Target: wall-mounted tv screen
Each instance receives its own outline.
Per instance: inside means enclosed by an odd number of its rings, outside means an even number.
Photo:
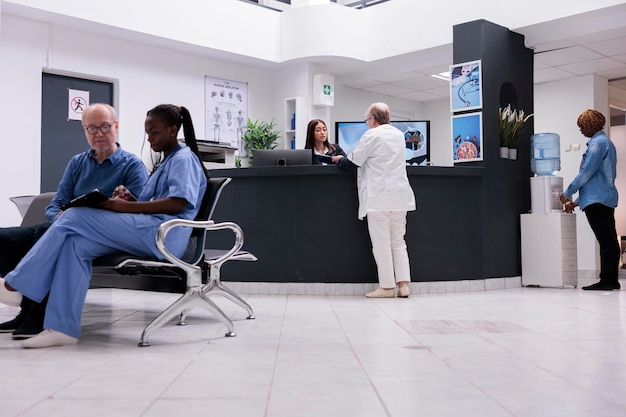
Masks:
[[[406,161],[407,165],[426,165],[430,159],[430,121],[425,121],[392,121],[389,123],[399,129],[405,135],[405,145]],[[365,122],[362,121],[358,122],[335,122],[335,142],[348,154],[354,147],[361,137],[369,128]]]

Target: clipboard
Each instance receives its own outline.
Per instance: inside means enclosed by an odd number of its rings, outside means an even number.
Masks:
[[[96,208],[101,203],[108,200],[108,197],[102,193],[98,189],[94,189],[94,190],[86,194],[84,194],[73,199],[68,203],[61,207],[61,210],[66,210],[72,207],[89,207]]]

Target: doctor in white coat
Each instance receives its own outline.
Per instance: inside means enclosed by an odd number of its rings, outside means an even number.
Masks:
[[[370,298],[394,298],[396,284],[398,288],[397,296],[405,298],[410,295],[409,284],[411,279],[408,253],[404,236],[406,232],[406,213],[416,209],[415,197],[407,176],[405,154],[405,139],[402,132],[390,124],[390,110],[386,103],[374,103],[367,109],[365,121],[370,129],[363,135],[355,147],[346,157],[338,156],[333,157],[333,162],[337,163],[343,170],[358,167],[357,180],[359,203],[358,215],[359,219],[367,218],[373,254],[378,270],[379,288],[365,295]]]

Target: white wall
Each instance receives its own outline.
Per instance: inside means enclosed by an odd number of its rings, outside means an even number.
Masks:
[[[11,195],[38,194],[40,179],[40,146],[41,72],[45,69],[115,81],[119,86],[115,102],[119,103],[120,141],[126,150],[139,154],[143,140],[143,123],[147,110],[158,104],[168,102],[188,107],[194,119],[194,125],[199,139],[204,137],[204,75],[248,83],[250,118],[282,120],[284,97],[278,97],[275,87],[279,76],[272,71],[221,62],[164,48],[155,47],[48,25],[43,23],[2,14],[0,38],[0,89],[3,98],[0,102],[0,124],[3,128],[2,140],[4,147],[0,159],[0,178],[4,178],[0,192],[0,227],[16,225],[21,221],[18,211],[8,199]]]
[[[355,89],[348,87],[335,85],[335,105],[331,109],[329,129],[331,131],[331,139],[334,143],[335,139],[334,124],[338,121],[359,121],[364,120],[365,113],[370,105],[375,102],[384,102],[389,105],[391,111],[392,119],[401,117],[412,119],[424,119],[424,105],[417,102]]]
[[[619,202],[615,212],[616,222],[616,227],[618,236],[626,236],[626,126],[622,125],[609,128],[609,134],[612,141],[615,144],[617,153],[617,172],[616,185],[619,195]]]
[[[0,225],[17,225],[21,220],[19,212],[7,198],[14,196],[39,193],[40,181],[41,71],[45,59],[47,27],[28,21],[18,21],[7,19],[1,19],[0,28],[0,89],[2,96],[0,103],[0,124],[3,128],[3,133],[0,137],[3,151],[0,155],[0,176],[1,180],[0,195]]]
[[[335,105],[332,109],[331,116],[333,121],[359,121],[364,119],[365,113],[370,105],[375,102],[384,102],[389,105],[392,119],[401,117],[419,119],[423,118],[424,108],[424,104],[413,101],[366,91],[343,86],[336,86]]]
[[[586,148],[587,139],[580,132],[576,123],[578,116],[586,109],[595,109],[608,116],[608,81],[595,76],[583,76],[561,81],[536,85],[534,89],[534,133],[554,132],[560,135],[561,155],[561,171],[556,175],[563,176],[565,188],[578,173],[582,155]],[[577,210],[578,266],[580,277],[586,279],[597,278],[596,272],[599,268],[598,245],[584,214]],[[566,147],[576,145],[580,146],[580,150],[565,151]]]
[[[109,36],[123,36],[129,38],[163,43],[167,40],[174,40],[189,47],[207,48],[275,62],[280,62],[280,25],[281,13],[259,7],[255,7],[242,2],[229,0],[187,0],[175,2],[168,0],[108,0],[104,2],[97,2],[78,0],[3,0],[3,12],[30,17],[39,20],[51,19],[76,28],[105,33]]]
[[[431,146],[430,150],[431,154],[431,164],[441,166],[453,166],[451,127],[451,121],[450,104],[449,100],[442,100],[425,104],[425,118],[431,121]]]
[[[396,0],[361,10],[329,4],[292,8],[280,13],[233,0],[188,0],[176,2],[169,0],[109,0],[105,2],[90,2],[82,0],[3,0],[5,11],[39,19],[42,15],[67,22],[64,16],[73,17],[72,25],[86,27],[92,30],[109,30],[119,28],[118,33],[139,38],[172,39],[188,45],[274,62],[284,62],[310,56],[344,56],[369,62],[452,43],[452,25],[479,19],[485,19],[513,29],[622,4],[621,0],[554,0],[527,0],[523,3],[502,7],[502,0],[485,0],[471,6],[465,1],[430,1],[426,8],[423,2],[412,0]],[[607,30],[622,23],[605,20],[603,28]],[[598,31],[595,27],[588,30]]]

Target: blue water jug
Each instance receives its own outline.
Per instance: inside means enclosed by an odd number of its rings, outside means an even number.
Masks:
[[[531,136],[530,142],[531,146],[531,171],[538,176],[551,176],[557,173],[560,169],[560,138],[558,134],[554,133],[539,133]]]

